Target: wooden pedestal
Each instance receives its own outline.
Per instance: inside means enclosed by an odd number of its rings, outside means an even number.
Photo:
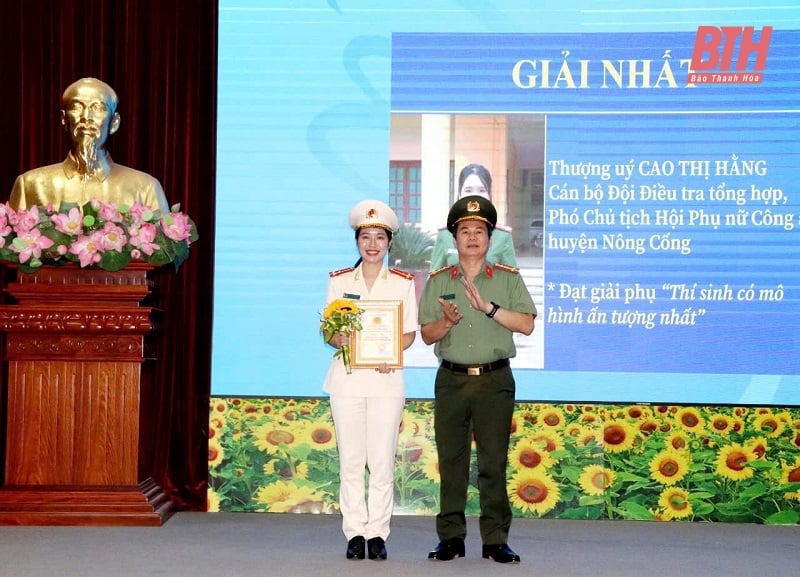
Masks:
[[[5,409],[6,425],[5,473],[0,492],[0,525],[160,525],[171,515],[172,503],[153,479],[153,434],[156,412],[149,368],[153,362],[148,338],[157,326],[160,311],[140,304],[150,295],[149,265],[134,265],[116,273],[74,266],[46,267],[33,275],[17,271],[15,282],[10,282],[4,291],[17,303],[0,306],[0,332],[5,333],[5,357],[8,368]]]

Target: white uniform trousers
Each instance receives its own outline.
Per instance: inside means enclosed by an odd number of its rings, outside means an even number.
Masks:
[[[348,541],[357,535],[369,539],[375,537],[388,538],[393,507],[395,460],[400,425],[402,421],[405,399],[401,397],[356,397],[331,394],[330,403],[337,441],[340,466],[340,510],[343,518],[342,529]],[[368,491],[365,485],[365,472],[368,468],[369,474]]]

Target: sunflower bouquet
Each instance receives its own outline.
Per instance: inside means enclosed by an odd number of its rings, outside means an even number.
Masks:
[[[354,302],[348,299],[336,299],[329,304],[323,312],[320,327],[320,331],[323,337],[324,342],[328,343],[336,333],[341,332],[350,333],[362,329],[361,320],[362,312]],[[350,349],[349,345],[344,345],[334,353],[333,358],[341,357],[347,373],[351,374],[350,353]]]

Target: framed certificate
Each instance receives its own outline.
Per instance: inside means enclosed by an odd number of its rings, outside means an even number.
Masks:
[[[361,319],[362,330],[355,332],[351,340],[352,346],[351,366],[361,368],[373,368],[385,362],[390,368],[402,368],[403,362],[403,301],[385,300],[366,300],[357,302],[359,308],[363,311]]]

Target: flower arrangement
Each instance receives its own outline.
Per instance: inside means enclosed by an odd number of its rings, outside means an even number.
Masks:
[[[351,333],[354,331],[362,329],[361,320],[362,312],[353,301],[346,299],[336,299],[329,304],[323,312],[320,327],[320,331],[323,336],[324,342],[328,343],[335,334],[339,332]],[[341,357],[347,373],[351,375],[350,353],[350,349],[349,345],[344,345],[334,354],[333,358]]]
[[[16,210],[7,203],[0,206],[0,260],[19,264],[23,272],[36,272],[43,264],[59,265],[77,263],[82,267],[95,266],[108,271],[119,271],[133,261],[141,261],[156,265],[174,264],[176,271],[188,256],[190,244],[198,239],[195,223],[175,205],[167,215],[135,202],[131,207],[93,200],[82,206],[72,203],[62,203],[57,212],[52,206],[37,206]]]

